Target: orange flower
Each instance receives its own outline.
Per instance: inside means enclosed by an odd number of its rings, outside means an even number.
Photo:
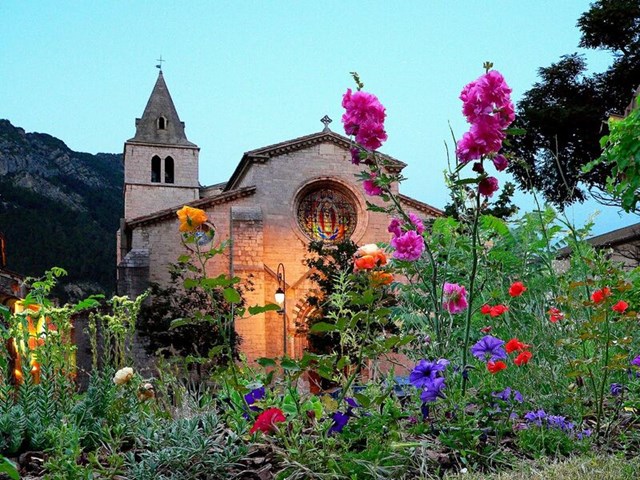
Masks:
[[[382,266],[386,265],[387,261],[384,251],[374,244],[368,244],[359,248],[355,253],[354,258],[355,270],[370,270],[378,266]]]
[[[627,310],[628,306],[629,306],[627,302],[621,300],[615,304],[612,308],[612,310],[619,313],[623,313]]]
[[[607,286],[602,289],[594,291],[591,297],[592,301],[597,304],[602,302],[608,297],[611,295],[611,291]]]
[[[503,361],[499,360],[495,362],[491,361],[487,361],[487,369],[491,374],[495,374],[502,370],[506,369],[508,367],[507,366]]]
[[[529,351],[523,351],[514,359],[514,363],[519,367],[524,365],[528,363],[532,357],[532,353]]]
[[[385,285],[389,285],[394,279],[393,273],[376,271],[371,274],[371,282],[374,287],[379,287]]]
[[[508,353],[512,353],[516,351],[521,351],[529,347],[530,345],[525,344],[516,338],[512,338],[512,339],[508,341],[505,345],[506,352]]]
[[[519,282],[515,282],[510,286],[509,291],[509,295],[512,297],[516,297],[522,295],[527,289],[522,282],[518,281]]]
[[[200,209],[185,206],[176,212],[180,222],[179,232],[193,232],[205,222],[208,220],[207,213]]]

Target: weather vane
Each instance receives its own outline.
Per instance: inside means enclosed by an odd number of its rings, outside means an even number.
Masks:
[[[162,55],[160,55],[160,58],[155,61],[159,62],[156,66],[161,72],[162,70],[162,63],[166,61],[162,59]]]

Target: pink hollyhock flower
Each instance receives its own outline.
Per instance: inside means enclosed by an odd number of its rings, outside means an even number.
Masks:
[[[390,223],[388,227],[388,232],[393,234],[393,235],[397,237],[401,235],[402,235],[401,222],[398,218],[393,218]]]
[[[408,216],[417,233],[422,234],[423,233],[425,229],[424,225],[422,221],[417,215],[413,213],[409,213]]]
[[[256,421],[250,430],[250,433],[254,433],[258,431],[261,431],[266,434],[274,431],[276,427],[275,424],[277,423],[286,421],[286,418],[281,410],[277,408],[269,408],[261,413],[257,418]]]
[[[458,141],[456,152],[459,160],[464,163],[480,158],[482,156],[497,152],[501,149],[505,135],[500,126],[499,122],[495,117],[489,116],[485,116],[478,119],[471,127],[469,131],[465,133],[460,141]]]
[[[492,159],[494,166],[495,167],[497,171],[502,171],[506,169],[508,165],[508,161],[504,155],[497,155]]]
[[[479,185],[478,190],[480,194],[486,197],[490,197],[498,190],[499,186],[497,178],[493,177],[486,177],[480,181]]]
[[[460,313],[468,308],[468,304],[466,296],[467,292],[465,287],[457,284],[445,283],[443,287],[443,306],[449,313],[454,314]]]
[[[384,130],[384,121],[386,116],[385,109],[375,95],[361,91],[352,92],[349,88],[343,97],[342,104],[346,111],[343,115],[342,120],[347,135],[352,135],[356,136],[356,141],[371,150],[378,149],[387,138],[387,134]]]
[[[512,91],[505,81],[503,76],[497,70],[492,70],[482,75],[477,79],[464,87],[459,97],[463,102],[463,113],[469,122],[473,123],[478,117],[493,114],[491,113],[498,112],[503,116],[506,124],[503,128],[506,128],[511,122],[506,123],[510,117],[510,112],[514,110],[510,97]]]
[[[401,235],[393,238],[390,243],[395,250],[393,254],[394,258],[401,260],[414,261],[421,257],[425,247],[424,240],[415,230],[409,230]]]
[[[360,154],[360,150],[357,148],[351,148],[350,151],[352,164],[359,165],[361,162]]]
[[[377,173],[370,173],[369,179],[363,181],[363,187],[366,194],[370,196],[377,196],[381,195],[383,191],[381,187],[380,187],[375,184],[375,180],[377,177]]]

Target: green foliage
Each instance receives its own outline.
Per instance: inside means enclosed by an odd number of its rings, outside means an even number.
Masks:
[[[640,199],[640,108],[635,108],[625,119],[609,119],[609,135],[601,138],[601,145],[604,149],[601,156],[584,167],[584,172],[589,172],[604,165],[612,173],[607,177],[606,188],[607,192],[617,201],[626,212],[637,212],[637,204]]]
[[[514,139],[509,149],[515,160],[509,169],[523,189],[541,191],[547,200],[557,205],[564,205],[585,199],[586,195],[579,182],[590,188],[605,189],[609,170],[605,163],[584,171],[582,167],[600,156],[599,140],[603,117],[609,112],[622,112],[627,105],[640,77],[640,7],[636,0],[598,0],[577,21],[582,34],[580,47],[609,50],[613,56],[611,66],[604,72],[588,73],[585,58],[576,54],[563,56],[558,62],[539,70],[540,81],[524,94],[518,105],[515,126],[526,130],[527,134]]]

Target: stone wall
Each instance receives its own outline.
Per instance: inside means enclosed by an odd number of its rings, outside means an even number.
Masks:
[[[198,163],[199,149],[195,147],[171,147],[160,145],[145,145],[130,143],[125,143],[124,155],[125,195],[125,219],[131,219],[151,214],[160,210],[191,201],[199,198]],[[174,159],[174,183],[164,183],[164,160],[170,156]],[[162,165],[160,178],[160,182],[151,182],[151,166],[152,158],[156,155],[161,158]]]
[[[352,238],[358,244],[389,242],[390,236],[387,230],[389,220],[388,215],[366,211],[366,201],[380,204],[380,198],[365,197],[361,185],[354,177],[361,171],[361,167],[351,164],[348,150],[332,143],[325,143],[271,158],[263,163],[253,163],[237,187],[256,186],[256,192],[252,195],[207,208],[207,214],[216,227],[216,242],[230,240],[230,246],[210,263],[207,272],[211,277],[224,273],[242,278],[243,293],[247,306],[274,303],[274,295],[278,285],[276,274],[280,262],[284,265],[286,280],[286,317],[277,311],[236,320],[236,328],[243,340],[241,349],[251,361],[262,356],[273,356],[283,354],[283,323],[286,319],[288,353],[301,352],[306,340],[294,337],[295,321],[304,318],[305,300],[313,284],[308,280],[309,270],[306,264],[308,239],[297,225],[295,210],[301,192],[313,182],[328,182],[336,185],[356,200],[358,224]],[[163,284],[169,282],[168,265],[189,250],[181,243],[177,217],[137,228],[132,233],[132,248],[149,250],[149,280]]]

